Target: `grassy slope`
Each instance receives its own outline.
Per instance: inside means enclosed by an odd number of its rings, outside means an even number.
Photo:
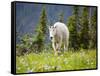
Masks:
[[[41,54],[30,53],[30,54],[18,57],[15,58],[17,58],[16,61],[16,72],[18,73],[22,73],[37,72],[43,72],[52,71],[67,70],[71,70],[86,69],[91,69],[96,68],[96,50],[88,50],[90,51],[86,50],[79,50],[81,51],[77,52],[68,51],[61,55],[57,56],[55,56],[51,53],[39,53]]]

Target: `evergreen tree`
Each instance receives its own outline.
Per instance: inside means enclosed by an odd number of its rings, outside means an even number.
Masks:
[[[77,50],[79,48],[78,37],[78,28],[77,30],[78,24],[78,20],[79,16],[78,15],[79,7],[78,6],[74,6],[73,9],[73,15],[69,17],[68,22],[67,24],[70,32],[70,40],[69,44],[71,48],[73,48]]]
[[[88,21],[89,17],[89,11],[88,7],[83,7],[83,9],[81,19],[81,27],[80,36],[81,38],[80,39],[81,43],[81,47],[85,49],[88,49],[89,47],[89,19]]]
[[[96,46],[97,40],[96,36],[97,30],[97,9],[95,7],[93,14],[93,16],[91,18],[91,23],[90,36],[90,48],[96,48],[97,44]]]
[[[44,6],[41,13],[41,14],[39,23],[37,28],[36,31],[37,32],[36,39],[35,43],[37,47],[36,46],[37,51],[39,51],[40,52],[44,47],[45,38],[46,34],[46,30],[47,26],[46,25],[46,19],[47,21],[46,16],[46,11]]]

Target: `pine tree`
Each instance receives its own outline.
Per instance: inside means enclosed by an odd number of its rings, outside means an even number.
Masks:
[[[88,7],[83,7],[83,9],[81,19],[81,27],[80,36],[81,38],[80,39],[81,43],[81,47],[85,49],[88,49],[89,47],[89,19],[88,21],[89,15],[89,11]]]
[[[46,19],[47,21],[46,16],[46,12],[45,7],[43,7],[40,18],[38,26],[36,30],[37,34],[36,36],[36,40],[35,43],[37,47],[36,46],[37,51],[40,51],[38,52],[42,51],[42,50],[44,47],[45,40],[46,32],[46,27],[47,29],[46,23]]]
[[[97,27],[97,9],[95,7],[93,14],[93,16],[91,18],[91,23],[90,36],[90,48],[96,48],[97,44],[96,46],[97,40],[96,36],[97,30],[96,31]]]
[[[70,33],[70,42],[69,43],[71,48],[73,48],[77,50],[79,48],[78,37],[78,28],[77,30],[78,24],[78,20],[79,16],[78,15],[79,7],[78,6],[74,6],[73,9],[73,15],[69,17],[68,23],[67,23]]]

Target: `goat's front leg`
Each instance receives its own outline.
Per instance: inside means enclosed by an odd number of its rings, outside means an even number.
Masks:
[[[57,49],[58,53],[61,53],[61,49],[62,43],[62,37],[58,44],[58,51]]]
[[[57,53],[56,44],[54,43],[52,43],[52,46],[54,50],[55,55],[57,55]]]

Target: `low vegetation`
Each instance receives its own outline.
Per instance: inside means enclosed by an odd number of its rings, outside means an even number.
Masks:
[[[53,51],[51,53],[49,52],[43,52],[38,54],[34,53],[24,54],[26,55],[21,56],[17,56],[16,59],[16,72],[19,73],[25,73],[38,72],[42,72],[57,71],[72,70],[88,69],[92,69],[96,68],[96,50],[86,50],[80,49],[82,50],[74,52],[72,51],[68,51],[58,56],[54,56]]]

